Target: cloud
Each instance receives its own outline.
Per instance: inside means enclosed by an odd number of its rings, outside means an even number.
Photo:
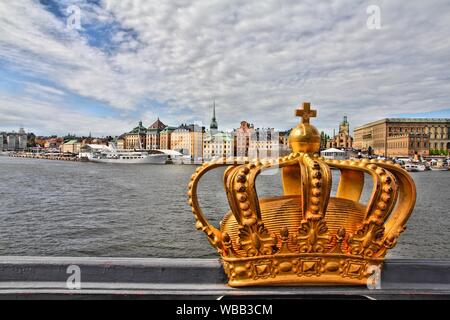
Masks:
[[[48,97],[60,96],[64,96],[65,94],[64,92],[56,88],[38,84],[37,83],[33,83],[27,82],[29,83],[25,83],[27,92],[34,95],[41,95],[43,94]]]
[[[87,136],[90,132],[94,135],[103,136],[109,134],[113,135],[122,133],[128,131],[131,126],[136,125],[133,122],[109,117],[91,116],[80,113],[63,104],[56,104],[35,99],[29,96],[14,97],[0,92],[0,113],[2,116],[2,129],[17,130],[18,126],[25,126],[22,120],[26,119],[26,125],[27,131],[37,134],[50,133],[62,135],[69,133],[76,133]]]
[[[0,2],[0,23],[0,60],[24,73],[52,81],[59,89],[108,104],[111,109],[120,110],[124,117],[115,119],[122,123],[139,117],[161,115],[165,123],[173,125],[194,120],[209,123],[212,99],[216,98],[218,119],[221,127],[234,128],[244,119],[263,127],[289,128],[294,125],[293,108],[303,101],[311,101],[319,110],[317,126],[330,132],[345,113],[353,126],[398,113],[427,112],[449,108],[450,84],[448,73],[450,50],[450,4],[443,0],[397,2],[389,1],[334,1],[331,5],[316,1],[272,0],[262,1],[213,0],[193,1],[104,0],[97,4],[85,1],[65,1],[60,10],[70,4],[80,5],[83,31],[67,30],[64,18],[54,14],[38,2],[21,0]],[[366,7],[374,4],[381,7],[381,30],[368,30]],[[149,123],[155,119],[142,119]]]

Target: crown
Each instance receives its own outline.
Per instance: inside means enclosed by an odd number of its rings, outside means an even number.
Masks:
[[[262,285],[296,285],[309,284],[332,285],[365,285],[376,270],[381,270],[387,250],[394,247],[400,234],[405,230],[405,225],[412,212],[416,198],[416,191],[414,182],[408,173],[398,165],[390,161],[374,160],[327,160],[317,154],[320,148],[320,136],[317,129],[309,123],[310,118],[316,116],[317,112],[311,109],[309,103],[303,103],[303,109],[296,110],[296,115],[302,117],[302,122],[290,132],[289,142],[293,152],[288,156],[277,159],[253,159],[239,158],[223,159],[203,164],[193,175],[189,184],[189,202],[196,220],[196,228],[206,233],[208,240],[221,256],[225,272],[229,278],[229,285],[235,287]],[[224,185],[231,210],[220,223],[220,228],[216,228],[210,224],[199,206],[197,191],[199,181],[206,172],[222,166],[228,166],[224,173]],[[276,168],[281,169],[283,195],[260,199],[256,190],[256,179],[262,171]],[[373,182],[371,197],[367,204],[359,202],[365,183],[365,176],[369,176]],[[332,180],[331,169],[340,170],[340,176],[335,196],[331,196]]]

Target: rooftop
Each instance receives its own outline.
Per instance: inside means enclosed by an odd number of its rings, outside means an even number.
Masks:
[[[68,141],[65,143],[63,144],[68,145],[72,145],[78,143],[78,140],[72,140]]]
[[[380,120],[374,121],[357,127],[353,130],[357,130],[384,123],[424,123],[445,124],[449,124],[450,126],[450,118],[385,118]]]
[[[147,128],[144,127],[142,123],[142,121],[140,121],[137,127],[136,127],[131,131],[128,133],[133,134],[143,134],[147,133]]]
[[[162,129],[166,128],[166,125],[160,121],[159,117],[148,129],[150,130],[155,129],[164,130]]]

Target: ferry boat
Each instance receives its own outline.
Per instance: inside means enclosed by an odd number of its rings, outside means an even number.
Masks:
[[[152,152],[137,151],[135,152],[115,151],[96,153],[91,154],[87,156],[88,160],[92,162],[100,163],[121,164],[166,164],[168,159],[168,155],[162,152],[159,152],[153,149]]]

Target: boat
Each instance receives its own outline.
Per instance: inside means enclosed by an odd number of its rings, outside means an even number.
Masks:
[[[172,157],[172,162],[175,164],[179,164],[177,165],[184,164],[192,164],[193,162],[192,157],[189,155],[179,155],[181,156]]]
[[[433,171],[447,171],[449,170],[448,167],[440,167],[436,166],[432,166],[429,168]]]
[[[110,151],[95,153],[88,155],[87,157],[89,161],[98,163],[121,164],[166,164],[168,159],[168,155],[161,152],[157,152],[156,150],[152,150],[152,152],[142,151],[133,151],[129,152],[125,151]]]
[[[106,147],[102,150],[97,151],[84,155],[88,161],[100,163],[106,163],[129,164],[166,164],[169,156],[166,152],[159,150],[137,151],[121,151],[116,149],[115,145],[111,144],[110,146]]]
[[[406,170],[409,172],[423,172],[427,170],[426,166],[424,164],[416,163],[406,163],[404,166],[405,170]]]
[[[168,159],[168,155],[161,153],[137,152],[121,152],[118,151],[114,152],[108,152],[96,153],[92,154],[87,157],[89,161],[99,163],[122,164],[166,164]]]
[[[111,143],[107,146],[101,146],[101,148],[91,148],[91,152],[80,154],[81,157],[85,158],[89,161],[98,163],[121,164],[165,164],[168,162],[169,154],[163,150],[136,150],[132,151],[124,150],[118,150],[114,143]]]
[[[436,160],[432,159],[431,162],[430,169],[433,171],[448,171],[449,169],[447,165],[447,164],[443,163],[445,162],[441,160]]]

